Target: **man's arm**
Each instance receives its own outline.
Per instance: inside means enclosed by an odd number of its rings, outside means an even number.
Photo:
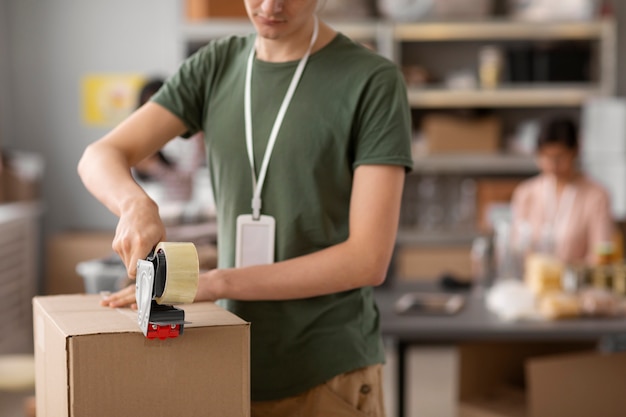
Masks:
[[[243,300],[275,300],[298,299],[339,292],[361,287],[381,284],[384,280],[392,254],[397,232],[401,199],[405,175],[404,167],[365,165],[356,169],[353,184],[350,211],[350,235],[346,241],[314,253],[269,265],[257,266],[235,269],[217,269],[201,274],[195,301],[211,301],[223,298]],[[104,299],[104,304],[113,307],[121,307],[134,304],[134,286],[130,286]]]
[[[120,218],[113,243],[113,247],[121,256],[131,277],[135,275],[135,267],[137,260],[146,256],[154,245],[165,238],[165,230],[158,213],[158,208],[132,177],[130,169],[133,165],[152,155],[164,146],[166,142],[183,133],[187,129],[182,121],[160,105],[153,103],[147,103],[112,131],[99,140],[87,147],[78,165],[78,172],[88,190],[111,211]]]
[[[354,175],[350,209],[349,238],[344,242],[314,253],[274,264],[236,269],[213,270],[201,276],[196,301],[224,298],[243,300],[277,300],[305,298],[344,291],[365,286],[378,285],[384,281],[393,250],[396,237],[405,172],[402,166],[364,165],[357,168]]]

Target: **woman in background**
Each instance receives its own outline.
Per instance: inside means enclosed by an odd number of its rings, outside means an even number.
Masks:
[[[533,250],[550,253],[565,263],[577,263],[598,264],[612,244],[613,238],[613,222],[610,210],[610,198],[606,189],[586,176],[578,169],[577,162],[579,151],[578,131],[574,123],[567,119],[555,119],[548,122],[543,128],[538,138],[536,155],[540,174],[520,184],[514,194],[512,203],[513,213],[513,225],[516,236],[520,239],[523,234],[528,240]]]

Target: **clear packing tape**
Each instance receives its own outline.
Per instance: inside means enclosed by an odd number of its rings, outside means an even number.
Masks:
[[[154,298],[158,304],[165,305],[171,304],[192,303],[196,294],[198,285],[199,265],[197,252],[195,247],[192,243],[176,242],[160,242],[155,249],[156,252],[162,251],[166,259],[166,283],[162,296]]]

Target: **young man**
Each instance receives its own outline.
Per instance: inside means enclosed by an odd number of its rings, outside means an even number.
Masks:
[[[87,148],[78,170],[87,188],[120,218],[113,244],[133,277],[136,260],[145,257],[157,243],[166,237],[155,205],[130,177],[130,167],[160,149],[170,138],[204,131],[218,213],[219,233],[219,267],[201,275],[196,300],[224,300],[227,308],[252,323],[252,416],[315,416],[384,415],[380,371],[384,357],[372,287],[384,281],[395,240],[405,173],[412,165],[410,150],[410,117],[404,84],[394,65],[337,33],[316,18],[317,0],[244,0],[257,35],[216,40],[188,59],[153,99],[107,135]],[[274,237],[276,245],[237,238],[237,223],[252,224],[260,221]],[[257,265],[237,264],[237,249],[262,244],[276,249],[273,258],[264,263],[265,251],[254,252]],[[112,308],[134,303],[132,286],[104,300]]]

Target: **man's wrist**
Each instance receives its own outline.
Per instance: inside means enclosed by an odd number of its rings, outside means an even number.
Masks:
[[[130,211],[139,207],[145,207],[158,210],[158,206],[156,204],[147,194],[142,193],[140,194],[131,196],[125,199],[119,203],[120,214]]]
[[[200,274],[197,295],[196,293],[195,301],[214,301],[222,298],[226,298],[224,270],[214,269]]]

